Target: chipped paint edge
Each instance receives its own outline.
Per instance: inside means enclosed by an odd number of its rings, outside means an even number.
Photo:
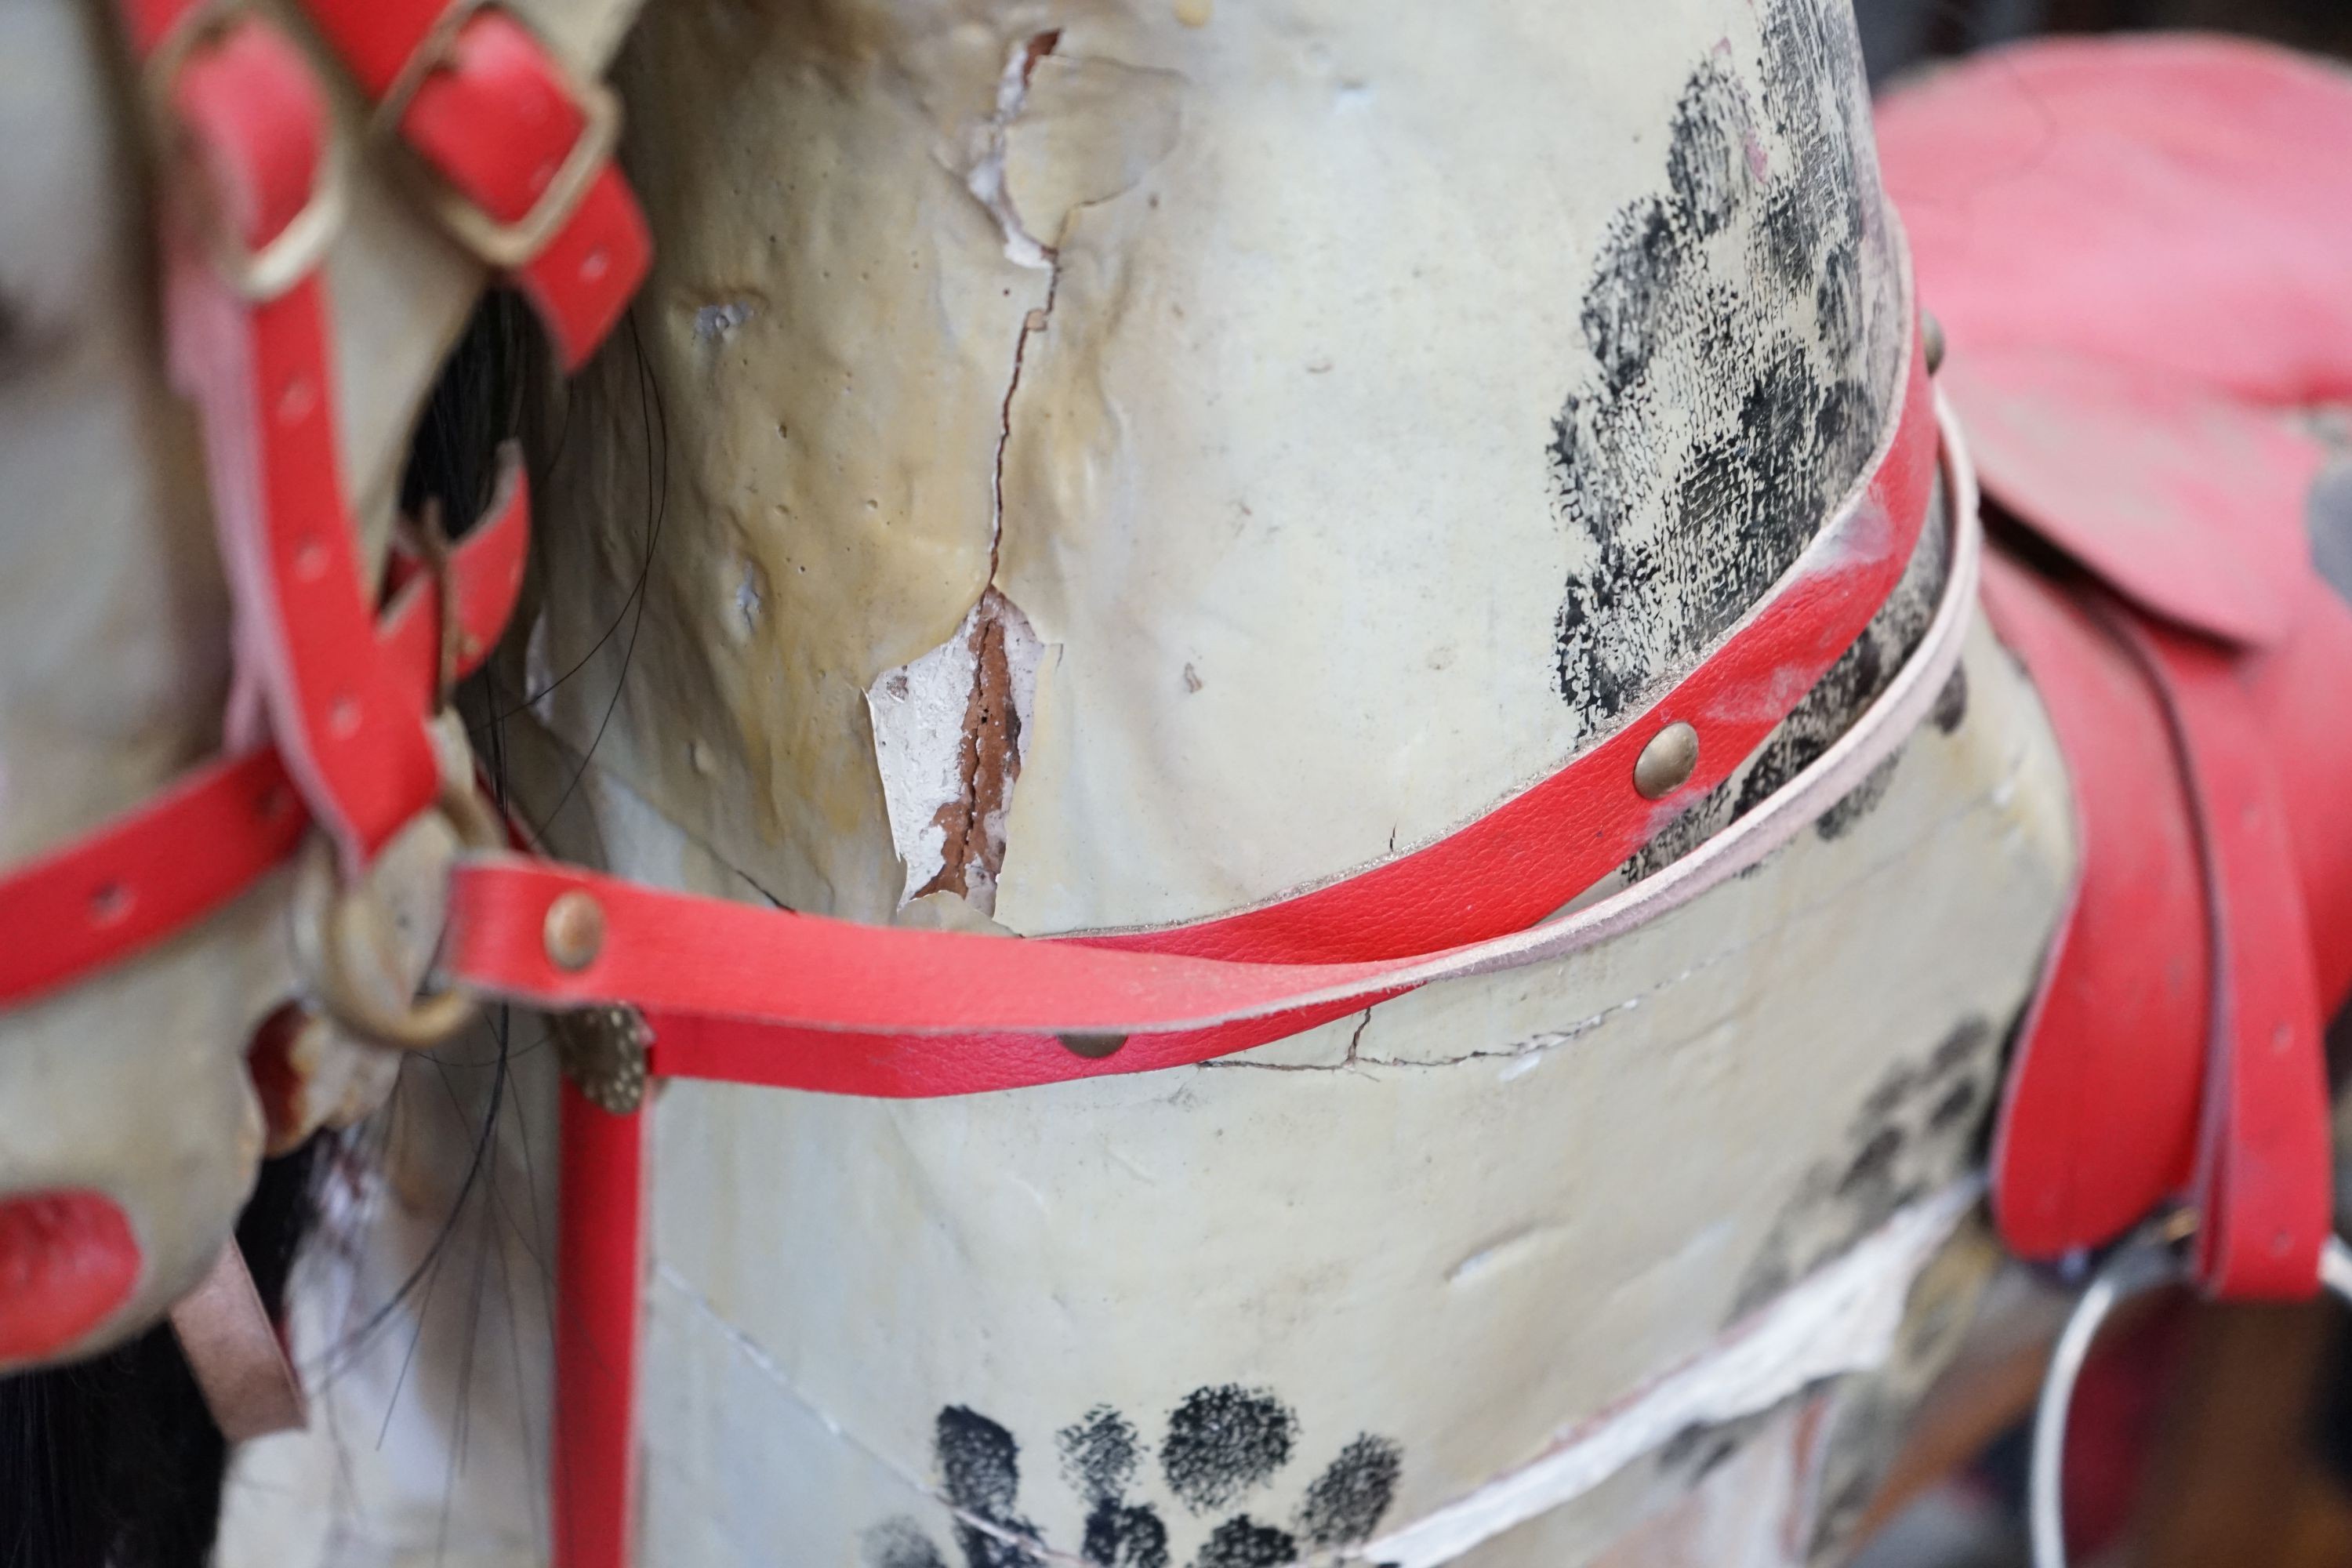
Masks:
[[[1570,1433],[1534,1462],[1365,1545],[1358,1556],[1393,1568],[1437,1568],[1493,1537],[1583,1495],[1690,1426],[1718,1424],[1767,1409],[1816,1381],[1877,1366],[1891,1354],[1912,1283],[1981,1194],[1982,1180],[1971,1176],[1902,1210],[1844,1255],[1744,1321],[1703,1354]]]

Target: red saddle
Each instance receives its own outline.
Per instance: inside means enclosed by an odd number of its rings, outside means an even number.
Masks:
[[[2352,616],[2314,565],[2309,499],[2330,458],[2315,415],[2352,398],[2352,170],[2335,150],[2352,143],[2352,77],[2274,50],[2213,38],[2040,43],[1983,58],[1890,96],[1877,121],[1886,184],[1911,232],[1922,292],[1952,345],[1941,383],[1969,429],[1987,497],[2016,529],[1988,561],[1983,601],[1999,636],[2030,669],[2070,767],[2080,846],[2079,881],[2020,1030],[1992,1153],[1993,1205],[2004,1239],[2021,1255],[2044,1258],[2110,1241],[2170,1201],[2186,1198],[2200,1220],[2194,1272],[2210,1292],[2244,1298],[2309,1296],[2332,1216],[2324,1023],[2352,990]]]

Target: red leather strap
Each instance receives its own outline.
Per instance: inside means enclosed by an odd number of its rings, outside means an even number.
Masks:
[[[2321,1011],[2331,1016],[2352,993],[2352,813],[2347,812],[2347,780],[2352,780],[2352,725],[2314,720],[2352,711],[2352,609],[2316,573],[2306,575],[2287,631],[2275,651],[2252,654],[2237,668],[2247,710],[2283,763],[2274,773],[2294,842],[2293,863],[2300,879]]]
[[[566,1079],[562,1089],[557,1300],[553,1325],[555,1379],[550,1471],[554,1568],[623,1568],[631,1561],[636,1490],[635,1405],[639,1351],[638,1317],[645,1264],[646,1117],[612,1115],[590,1102]]]
[[[576,160],[594,154],[595,115],[606,111],[518,16],[500,6],[441,0],[304,0],[305,5],[373,104],[399,90],[397,132],[452,195],[498,226],[522,226],[545,201],[565,207],[542,241],[513,259],[488,255],[529,297],[550,331],[565,369],[575,369],[608,333],[649,267],[651,247],[643,216],[609,155],[597,157],[593,173]],[[564,184],[571,174],[584,177],[574,190]]]
[[[295,852],[310,821],[275,747],[210,762],[132,811],[0,878],[0,1008],[18,1005],[131,956],[222,908]],[[528,538],[529,498],[519,463],[509,461],[494,511],[452,550],[449,565],[459,620],[458,668],[468,671],[488,655],[519,594]],[[411,712],[426,712],[433,700],[439,653],[441,587],[433,575],[419,572],[395,593],[378,631],[381,654]]]
[[[2167,1197],[2187,1194],[2200,1217],[2195,1274],[2210,1293],[2232,1299],[2302,1299],[2313,1294],[2329,1221],[2331,1165],[2319,984],[2295,843],[2259,705],[2249,702],[2243,674],[2287,654],[2239,654],[2136,613],[2087,584],[2068,593],[1996,556],[1987,574],[1987,602],[2000,635],[2026,662],[2060,737],[2076,787],[2082,878],[2021,1031],[1993,1152],[1993,1201],[2005,1240],[2026,1257],[2050,1257],[2114,1238]]]
[[[378,655],[340,470],[319,248],[261,300],[247,299],[221,267],[218,239],[206,246],[185,219],[166,225],[170,322],[176,375],[201,407],[215,523],[235,607],[241,672],[257,680],[286,767],[337,844],[348,873],[356,874],[383,841],[433,799],[438,775],[419,711],[404,703]],[[206,181],[213,223],[232,226],[246,252],[260,254],[290,232],[325,179],[330,124],[324,101],[299,52],[265,22],[245,16],[183,44],[165,33],[167,52],[146,62],[172,76],[157,87],[187,154],[181,179]]]
[[[2073,777],[2078,878],[2020,1030],[1991,1150],[1991,1202],[2005,1243],[2021,1257],[2046,1259],[2120,1236],[2168,1195],[2184,1191],[2193,1172],[2205,1061],[2210,962],[2194,816],[2168,728],[2147,668],[2113,631],[2057,586],[1996,549],[1985,563],[1984,604],[1999,637],[2027,666]]]
[[[2197,816],[2213,985],[2209,1008],[2204,1101],[2194,1194],[2200,1218],[2195,1272],[2208,1292],[2230,1299],[2303,1300],[2316,1293],[2321,1247],[2331,1232],[2332,1158],[2320,1016],[2305,913],[2270,748],[2252,719],[2228,653],[2210,643],[2119,614],[2116,618],[2162,694]]]
[[[1927,499],[1928,475],[1898,435],[1860,500],[1831,527],[1781,590],[1652,712],[1510,805],[1435,846],[1298,900],[1172,931],[1034,942],[878,928],[665,891],[519,856],[474,856],[454,874],[443,968],[453,983],[555,1007],[613,1000],[639,1005],[654,1030],[654,1070],[871,1095],[951,1094],[1198,1061],[1295,1032],[1424,983],[1563,956],[1665,909],[1736,868],[1833,803],[1809,792],[1852,785],[1841,768],[1892,751],[1917,681],[1948,671],[1973,586],[1973,532],[1957,535],[1953,576],[1931,640],[1903,671],[1904,700],[1888,700],[1809,776],[1675,866],[1576,915],[1532,927],[1647,837],[1660,819],[1721,778],[1764,733],[1865,624],[1878,601],[1854,602],[1857,580],[1887,591],[1910,552]],[[1633,760],[1660,724],[1689,720],[1719,754],[1660,810],[1633,791]],[[601,916],[602,939],[592,956],[551,951],[547,934],[562,903],[587,901]],[[1900,428],[1934,434],[1932,402],[1916,384]],[[1129,1036],[1113,1056],[1074,1053],[1060,1036]],[[1368,930],[1327,930],[1313,915],[1362,910]],[[1895,512],[1883,486],[1913,510]]]

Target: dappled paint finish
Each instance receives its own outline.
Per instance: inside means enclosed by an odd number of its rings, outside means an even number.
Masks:
[[[577,392],[553,496],[546,608],[517,681],[564,680],[516,753],[525,800],[551,805],[595,750],[553,833],[566,850],[677,886],[874,919],[982,923],[898,857],[925,825],[973,821],[971,730],[992,590],[1041,645],[1020,717],[993,919],[1025,932],[1202,918],[1380,859],[1471,818],[1610,726],[1620,708],[1562,675],[1564,595],[1660,549],[1746,562],[1724,578],[1620,576],[1670,637],[1610,655],[1630,691],[1685,671],[1801,545],[1878,439],[1904,340],[1843,12],[1832,5],[1485,8],[1009,5],[952,28],[916,7],[874,1],[829,12],[684,3],[651,16],[620,73],[643,97],[632,149],[662,245],[638,360],[613,355]],[[1975,1127],[1904,1100],[1901,1160],[1880,1163],[1868,1089],[1972,1019],[2013,1012],[2065,877],[2063,789],[2030,695],[1979,641],[1961,717],[1922,733],[1828,826],[1675,917],[1570,964],[1440,988],[1213,1066],[946,1102],[871,1103],[673,1081],[653,1104],[645,1535],[654,1563],[807,1559],[884,1568],[1051,1560],[1212,1568],[1339,1550],[1484,1485],[1720,1332],[1749,1282],[1836,1257],[1898,1193],[1960,1172]],[[1743,779],[1787,777],[1830,742],[1901,665],[1944,578],[1940,510],[1879,623]],[[1649,361],[1591,325],[1618,216],[1679,201],[1714,227],[1664,269]],[[1560,449],[1562,415],[1673,463],[1713,438],[1712,480],[1586,506]],[[1552,1563],[1578,1561],[1650,1503],[1610,1487],[1563,1508]],[[1712,437],[1671,414],[1696,366],[1762,389],[1752,432],[1729,402]],[[1738,376],[1694,355],[1726,321],[1767,350]],[[919,707],[942,716],[933,750],[892,757]],[[1701,308],[1754,289],[1769,321]],[[1898,895],[1920,880],[1953,889],[1933,912]]]
[[[1594,548],[1591,563],[1571,574],[1558,620],[1558,671],[1561,695],[1588,728],[1598,729],[1635,707],[1729,627],[1796,559],[1827,511],[1863,469],[1885,419],[1904,337],[1892,232],[1878,202],[1856,43],[1849,17],[1799,2],[1761,7],[1762,59],[1751,74],[1713,52],[1693,70],[1673,110],[1662,188],[1616,210],[1600,241],[1580,320],[1594,369],[1569,396],[1554,423],[1550,458],[1564,515]]]
[[[1307,1486],[1287,1527],[1252,1517],[1242,1505],[1267,1489],[1290,1459],[1298,1418],[1271,1391],[1226,1385],[1194,1390],[1170,1414],[1156,1449],[1163,1475],[1185,1510],[1220,1514],[1192,1561],[1196,1568],[1242,1568],[1297,1562],[1302,1551],[1349,1548],[1370,1540],[1392,1501],[1403,1457],[1395,1441],[1363,1434],[1348,1444]],[[953,1530],[954,1553],[966,1568],[1039,1568],[1054,1547],[1017,1509],[1023,1483],[1021,1447],[1009,1429],[973,1410],[951,1405],[938,1414],[933,1455],[944,1497],[961,1518]],[[1063,1550],[1103,1568],[1171,1568],[1170,1531],[1153,1502],[1129,1500],[1129,1493],[1153,1448],[1120,1412],[1102,1405],[1055,1435],[1063,1481],[1089,1503],[1081,1538]],[[865,1568],[910,1568],[950,1561],[916,1517],[896,1516],[862,1533],[859,1551]]]
[[[620,74],[640,100],[630,150],[664,250],[641,328],[578,389],[553,474],[542,613],[507,677],[555,694],[506,736],[517,790],[563,853],[672,885],[884,920],[908,889],[873,733],[876,683],[952,641],[992,587],[1043,644],[1006,819],[996,919],[1029,931],[1209,914],[1386,855],[1463,821],[1572,752],[1603,710],[1564,700],[1557,639],[1564,588],[1598,553],[1564,503],[1554,421],[1597,373],[1585,294],[1613,215],[1672,187],[1664,147],[1696,72],[1748,95],[1770,179],[1800,153],[1769,114],[1766,19],[1742,3],[1636,21],[1623,7],[1003,5],[948,26],[917,6],[685,4],[651,16]],[[1925,1125],[1885,1162],[1868,1090],[1974,1019],[2013,1012],[2066,874],[2063,786],[2029,693],[1980,639],[1954,724],[1923,731],[1840,832],[1804,834],[1747,878],[1576,963],[1434,989],[1223,1064],[950,1101],[878,1104],[675,1081],[654,1099],[644,1426],[646,1567],[791,1561],[900,1568],[1052,1560],[1208,1568],[1350,1551],[1493,1480],[1719,1336],[1749,1280],[1836,1257],[1894,1192],[1959,1173],[1972,1128]],[[470,1542],[531,1540],[530,1496],[473,1477],[497,1415],[476,1400],[465,1473],[290,1439],[253,1458],[246,1523],[287,1518],[271,1479],[352,1473],[386,1536],[432,1551],[449,1494]],[[1663,1499],[1719,1475],[1677,1455],[1656,1490],[1614,1480],[1473,1552],[1483,1565],[1580,1562]],[[1808,739],[1822,744],[1916,637],[1894,608]],[[1872,379],[1880,320],[1843,349],[1793,328],[1818,387]],[[475,1330],[460,1318],[410,1410],[454,1405]],[[355,1420],[404,1375],[394,1343],[340,1407]],[[1796,3],[1770,13],[1833,42],[1843,14]],[[978,924],[965,900],[932,895],[900,918]],[[404,1154],[399,1173],[446,1199],[458,1175]],[[529,1287],[488,1322],[535,1336]],[[1727,287],[1747,282],[1729,243],[1704,258]],[[1928,604],[1941,561],[1925,550],[1912,565]]]

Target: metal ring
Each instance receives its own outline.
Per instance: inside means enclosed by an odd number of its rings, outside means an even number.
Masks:
[[[2062,1505],[2063,1462],[2068,1417],[2076,1383],[2101,1326],[2116,1307],[2137,1295],[2185,1279],[2185,1270],[2176,1247],[2159,1243],[2133,1242],[2118,1249],[2102,1266],[2073,1310],[2055,1345],[2037,1403],[2032,1437],[2028,1495],[2028,1518],[2033,1568],[2066,1568]]]
[[[2063,1462],[2068,1418],[2075,1385],[2101,1326],[2119,1305],[2140,1293],[2187,1279],[2186,1268],[2176,1248],[2158,1241],[2125,1245],[2104,1264],[2074,1308],[2054,1347],[2036,1407],[2029,1472],[2028,1517],[2033,1568],[2068,1568],[2063,1527]],[[2352,1247],[2331,1233],[2322,1246],[2319,1280],[2325,1290],[2352,1306]]]
[[[290,913],[297,961],[321,1012],[335,1024],[380,1045],[419,1050],[444,1043],[472,1020],[479,1005],[472,995],[454,989],[418,996],[397,1008],[387,1008],[373,989],[356,981],[348,964],[358,920],[380,918],[380,908],[365,885],[338,886],[332,847],[322,838],[315,841],[299,868]],[[500,847],[506,840],[499,816],[468,780],[446,784],[433,808],[452,826],[464,848]]]
[[[257,304],[282,296],[321,265],[341,228],[347,209],[349,163],[341,132],[331,111],[327,114],[311,189],[301,209],[270,238],[256,248],[236,233],[215,198],[198,194],[211,190],[209,177],[193,165],[185,148],[182,123],[173,99],[180,75],[195,53],[239,26],[268,27],[245,0],[205,0],[176,19],[150,53],[142,69],[141,94],[155,142],[167,197],[199,241],[218,276],[239,296]]]

